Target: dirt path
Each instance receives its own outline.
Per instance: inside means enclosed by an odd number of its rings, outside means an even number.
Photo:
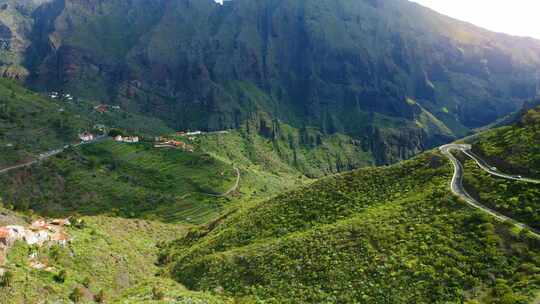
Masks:
[[[241,176],[240,170],[236,167],[234,167],[234,171],[235,170],[237,175],[235,183],[230,189],[225,192],[221,194],[217,194],[203,193],[206,195],[216,197],[223,197],[227,196],[233,192],[236,191],[239,185]]]

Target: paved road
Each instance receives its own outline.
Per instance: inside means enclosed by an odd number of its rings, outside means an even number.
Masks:
[[[94,140],[85,142],[81,142],[76,144],[70,145],[66,145],[61,148],[42,153],[35,159],[31,161],[1,169],[0,174],[2,174],[18,169],[31,166],[63,152],[68,148],[73,147],[77,147],[83,145],[95,143],[103,140],[107,138],[107,136],[97,136]]]
[[[450,151],[455,150],[462,151],[466,154],[471,149],[471,145],[450,144],[439,147],[442,153],[450,159],[454,167],[454,172],[451,183],[451,191],[471,206],[489,214],[501,222],[507,221],[511,222],[516,226],[522,229],[529,229],[536,237],[540,238],[540,232],[522,223],[518,222],[513,219],[499,213],[481,204],[466,192],[463,186],[463,174],[464,170],[461,163]],[[515,180],[523,180],[514,176],[501,174],[493,171],[494,175]],[[470,157],[476,160],[474,157],[468,156]]]
[[[489,166],[489,164],[471,151],[469,146],[469,149],[462,149],[461,151],[476,162],[479,167],[486,172],[494,176],[507,179],[520,181],[524,182],[540,184],[540,180],[538,180],[527,178],[517,175],[513,175],[502,173],[496,170],[493,170],[494,167]]]

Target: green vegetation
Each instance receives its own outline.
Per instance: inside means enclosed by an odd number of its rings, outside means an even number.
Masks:
[[[15,164],[23,160],[35,157],[39,153],[62,147],[66,144],[75,142],[80,131],[89,127],[90,123],[83,118],[77,117],[68,111],[62,111],[62,106],[25,89],[15,82],[0,78],[0,168]]]
[[[479,168],[475,162],[469,158],[462,156],[461,161],[464,165],[465,172],[464,177],[464,185],[468,192],[480,202],[488,207],[498,211],[502,214],[540,230],[540,185],[494,177]]]
[[[0,16],[3,52],[0,56],[0,74],[26,80],[28,84],[42,91],[61,91],[106,103],[118,104],[129,111],[160,118],[176,129],[216,130],[239,127],[262,112],[295,128],[314,128],[325,134],[343,134],[370,142],[364,149],[372,153],[378,164],[392,163],[412,156],[422,150],[465,135],[474,128],[484,126],[513,111],[536,94],[535,72],[540,63],[540,45],[537,41],[493,33],[434,13],[406,0],[325,0],[309,1],[273,0],[253,2],[232,0],[224,7],[211,0],[170,2],[161,0],[148,3],[124,0],[90,3],[85,1],[66,4],[61,0],[29,1],[3,0]],[[264,16],[264,22],[250,16]]]
[[[78,99],[71,101],[64,99],[53,100],[26,89],[17,82],[0,78],[0,168],[12,165],[35,158],[38,154],[63,147],[64,145],[79,142],[78,134],[86,130],[92,130],[95,125],[104,125],[109,128],[119,128],[129,133],[151,136],[171,132],[172,130],[159,120],[142,116],[117,109],[111,109],[108,113],[100,114],[94,111],[94,103]]]
[[[9,280],[9,284],[0,287],[0,303],[34,303],[38,301],[53,302],[63,302],[69,299],[86,302],[102,298],[105,303],[150,303],[151,289],[158,286],[166,290],[165,295],[167,299],[183,299],[185,303],[223,303],[222,298],[188,291],[182,286],[169,279],[156,276],[159,269],[154,265],[157,255],[157,243],[174,239],[185,233],[187,227],[180,225],[171,225],[148,221],[94,216],[81,218],[85,224],[83,228],[70,228],[66,231],[73,239],[66,247],[57,246],[37,248],[21,242],[16,244],[9,252],[6,266],[9,276],[4,276],[3,281]],[[28,259],[30,254],[35,254],[39,261],[53,268],[50,272],[31,268]],[[202,301],[207,299],[214,300],[206,302]]]
[[[216,215],[225,199],[212,196],[223,193],[233,186],[236,180],[236,172],[232,166],[215,159],[208,154],[196,152],[190,153],[172,149],[155,149],[150,143],[131,144],[117,143],[111,140],[71,149],[37,166],[12,172],[8,175],[0,176],[1,183],[0,188],[4,201],[14,205],[15,209],[22,211],[30,209],[43,215],[52,216],[59,216],[79,213],[88,215],[105,214],[124,217],[133,217],[175,222],[181,221],[186,222],[203,223]]]
[[[87,100],[86,99],[76,98],[75,101],[69,102],[64,101],[63,106],[68,110],[79,115],[79,117],[83,117],[93,122],[93,126],[102,125],[109,129],[115,128],[122,130],[129,135],[142,135],[147,137],[151,137],[172,132],[172,129],[167,126],[164,122],[158,119],[130,112],[120,108],[114,108],[110,105],[107,106],[107,112],[103,113],[98,113],[93,107],[100,105],[96,102]]]
[[[326,135],[314,128],[307,128],[297,129],[276,120],[262,119],[257,121],[250,121],[237,130],[233,130],[225,134],[212,134],[198,137],[196,144],[217,157],[227,159],[237,164],[247,167],[259,166],[261,170],[273,173],[301,174],[310,177],[321,177],[329,174],[346,171],[356,168],[374,165],[375,160],[367,148],[368,144],[341,134]]]
[[[160,259],[174,278],[191,289],[202,290],[224,289],[226,293],[247,302],[259,299],[272,303],[370,302],[379,303],[430,303],[459,302],[477,300],[483,303],[522,303],[532,299],[539,288],[540,261],[538,240],[527,237],[527,233],[517,234],[507,226],[497,223],[489,217],[470,208],[449,195],[448,185],[452,172],[450,166],[441,155],[428,153],[401,164],[386,168],[364,169],[323,179],[313,184],[260,203],[254,203],[209,226],[198,228],[163,249]]]
[[[489,163],[494,165],[502,171],[510,173],[514,173],[533,178],[540,178],[540,107],[530,110],[522,116],[519,122],[510,126],[499,128],[482,133],[480,137],[475,138],[473,146],[474,152],[486,159]]]
[[[512,174],[521,174],[525,177],[540,177],[540,126],[540,107],[525,112],[517,122],[511,125],[487,131],[475,137],[471,141],[474,152],[502,172]],[[540,186],[535,184],[499,178],[492,176],[480,169],[474,161],[460,153],[461,162],[465,165],[464,184],[468,192],[483,204],[503,214],[537,229],[540,229]]]

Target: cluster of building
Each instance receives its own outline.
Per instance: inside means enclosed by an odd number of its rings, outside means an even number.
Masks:
[[[155,139],[156,143],[154,145],[155,148],[176,148],[181,149],[185,151],[192,152],[194,152],[194,147],[182,141],[180,141],[163,137],[159,137]]]
[[[73,101],[74,97],[70,94],[68,93],[64,94],[60,94],[59,92],[56,92],[54,91],[50,93],[49,97],[53,99],[58,99],[63,98],[69,101]]]
[[[138,136],[126,136],[118,135],[113,139],[117,142],[132,143],[138,143],[140,140]]]
[[[89,142],[94,140],[95,139],[95,135],[89,132],[84,132],[80,134],[79,135],[79,139],[83,142]]]
[[[41,220],[37,220],[27,227],[16,225],[6,226],[0,227],[0,267],[5,264],[6,255],[8,250],[15,242],[20,241],[26,242],[29,245],[35,245],[40,247],[44,245],[55,245],[65,246],[70,240],[69,236],[64,231],[64,227],[72,225],[69,219],[54,219],[49,221]]]
[[[113,105],[101,104],[94,107],[94,110],[99,113],[102,114],[109,112],[110,109],[115,110],[120,110],[120,106],[116,105]]]

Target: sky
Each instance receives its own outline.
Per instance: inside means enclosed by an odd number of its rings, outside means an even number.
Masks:
[[[443,14],[460,20],[469,22],[492,31],[501,32],[514,35],[532,37],[540,39],[540,0],[411,0],[433,9]]]

